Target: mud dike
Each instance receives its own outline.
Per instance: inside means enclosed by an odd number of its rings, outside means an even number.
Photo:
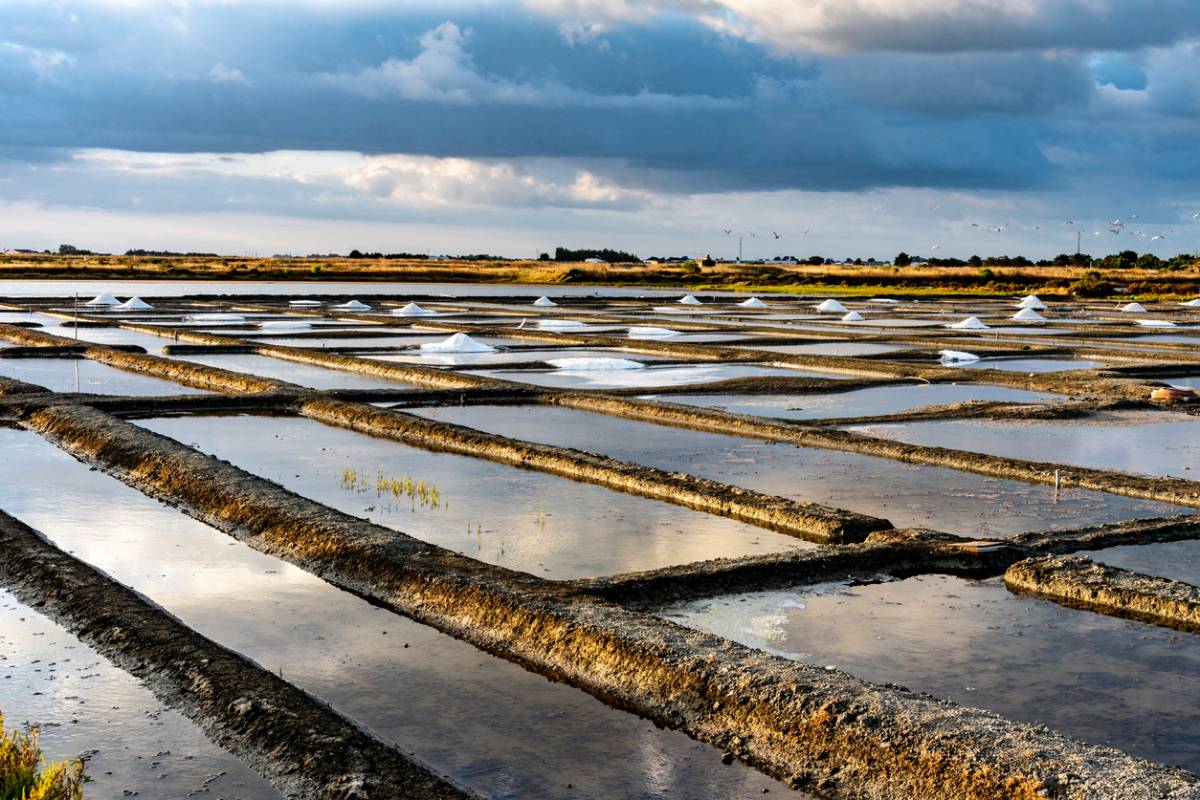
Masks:
[[[1185,579],[1103,564],[1104,552],[1152,554],[1200,540],[1200,485],[1169,463],[1195,408],[1184,390],[1151,401],[1152,392],[1200,374],[1185,333],[1195,314],[1167,305],[1150,311],[1181,326],[1182,341],[1137,327],[1107,309],[1052,302],[1047,324],[1006,325],[1010,302],[950,299],[890,307],[863,323],[839,324],[802,299],[782,298],[755,312],[709,297],[703,314],[677,311],[664,301],[592,298],[536,309],[524,298],[416,298],[436,316],[392,316],[408,299],[362,297],[373,310],[344,314],[331,306],[295,308],[286,297],[157,299],[154,312],[75,314],[53,296],[8,305],[0,330],[0,418],[20,441],[39,441],[257,552],[386,610],[605,703],[701,742],[714,763],[736,761],[776,781],[775,789],[833,798],[1200,798],[1200,780],[1191,771],[1107,746],[1096,737],[1037,724],[1038,708],[1018,720],[777,648],[780,620],[764,640],[706,631],[704,609],[785,595],[799,597],[946,575],[992,591],[1004,577],[1014,603],[1062,603],[1073,620],[1122,618],[1193,637],[1200,591]],[[0,586],[124,669],[290,797],[481,797],[488,790],[461,765],[418,753],[377,730],[357,705],[307,690],[277,669],[187,625],[186,615],[114,581],[82,554],[60,547],[56,530],[0,511]],[[1145,466],[1097,450],[1054,445],[1144,430],[1166,449]],[[462,355],[420,348],[457,332],[487,346]],[[582,796],[566,763],[557,789],[528,789],[524,796]],[[1001,331],[969,334],[944,327],[969,312]],[[626,336],[632,325],[666,327],[673,335],[653,342]],[[969,351],[981,359],[963,368],[938,363],[942,350]],[[851,345],[878,349],[874,355],[846,355]],[[1016,456],[1009,445],[1024,436],[1031,445]],[[981,446],[948,446],[959,435]],[[1107,634],[1136,642],[1136,630]]]

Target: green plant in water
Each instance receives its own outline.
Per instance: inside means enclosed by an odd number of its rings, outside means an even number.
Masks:
[[[0,800],[79,800],[83,797],[84,767],[82,761],[48,763],[41,751],[36,730],[26,734],[16,732],[5,734],[3,714],[0,712]]]

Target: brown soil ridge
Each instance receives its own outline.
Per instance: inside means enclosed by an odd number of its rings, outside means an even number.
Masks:
[[[628,709],[722,748],[774,777],[829,797],[875,800],[905,796],[928,798],[1126,798],[1130,800],[1200,798],[1200,777],[1131,757],[1113,749],[1081,744],[1041,727],[1015,723],[986,712],[893,687],[870,684],[845,673],[785,660],[600,600],[573,594],[569,587],[483,563],[345,515],[171,440],[88,408],[59,405],[35,412],[25,423],[72,454],[262,550],[322,575],[328,581],[555,679],[574,684],[616,707]]]
[[[158,606],[99,571],[60,550],[34,530],[0,510],[0,581],[21,600],[57,622],[124,670],[143,680],[159,699],[196,722],[212,741],[243,759],[290,797],[317,800],[463,800],[476,796],[415,763],[318,700],[243,657],[203,637]]]
[[[1111,615],[1138,619],[1157,625],[1188,630],[1200,630],[1200,588],[1180,581],[1147,575],[1114,567],[1079,556],[1057,556],[1024,560],[1009,567],[1004,576],[1005,584],[1011,591],[1029,593],[1058,603]]]

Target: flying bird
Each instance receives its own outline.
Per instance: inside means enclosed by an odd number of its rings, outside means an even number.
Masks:
[[[773,236],[775,240],[781,239],[782,235],[783,234],[777,233],[779,232],[772,231]]]
[[[1073,220],[1069,219],[1067,220],[1066,220],[1064,224],[1069,225],[1073,225],[1075,224]]]
[[[732,229],[723,229],[724,233],[727,235],[731,234],[732,233]]]

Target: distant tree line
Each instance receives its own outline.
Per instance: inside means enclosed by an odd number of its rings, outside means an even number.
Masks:
[[[173,257],[192,257],[219,258],[219,254],[204,252],[178,252],[166,250],[149,250],[140,248],[127,250],[124,255],[129,256]]]
[[[620,263],[638,262],[642,260],[634,254],[622,251],[609,249],[570,249],[562,247],[555,247],[554,261],[565,262],[579,262],[591,258],[596,258],[611,263]]]
[[[1010,256],[1006,255],[983,257],[974,255],[967,259],[924,257],[901,252],[893,259],[894,266],[903,267],[917,263],[937,267],[972,267],[976,268],[999,267],[1029,267],[1034,266],[1095,267],[1109,269],[1139,269],[1152,270],[1165,269],[1169,270],[1185,268],[1196,262],[1198,257],[1188,254],[1180,254],[1168,260],[1161,259],[1152,253],[1139,254],[1135,251],[1126,250],[1119,253],[1097,258],[1085,253],[1069,254],[1060,254],[1054,258],[1033,261],[1023,256]]]

